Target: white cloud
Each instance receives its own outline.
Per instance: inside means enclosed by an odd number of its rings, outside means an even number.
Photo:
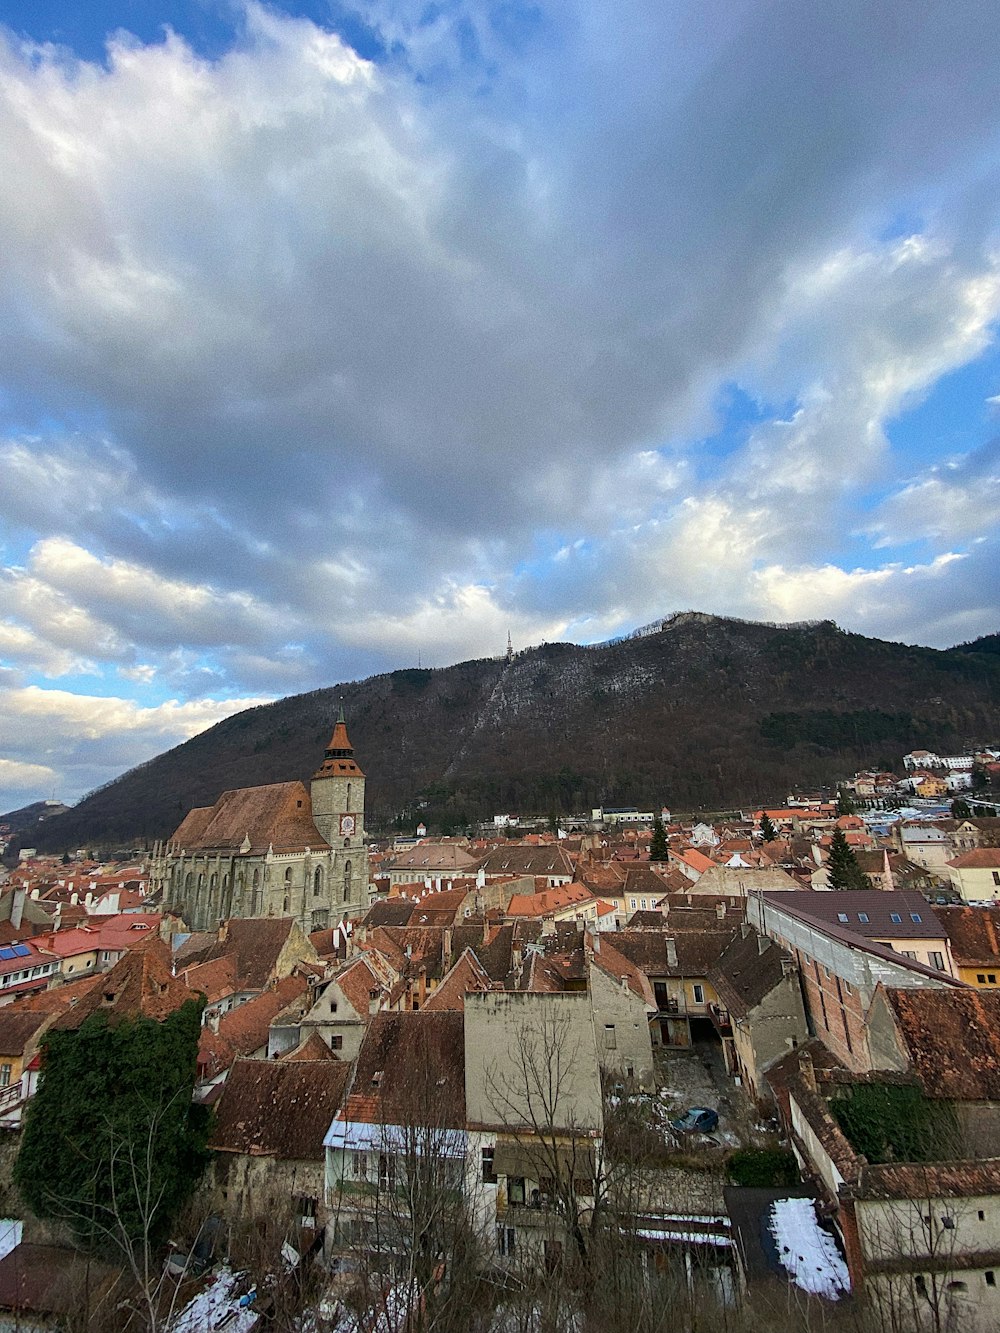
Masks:
[[[0,794],[15,794],[19,792],[39,792],[57,781],[57,776],[54,770],[43,765],[19,762],[0,758]],[[3,807],[7,808],[6,800]]]
[[[41,759],[44,776],[34,787],[38,795],[49,795],[54,788],[59,799],[74,800],[93,787],[111,779],[120,772],[190,738],[237,711],[270,701],[266,698],[254,697],[221,701],[206,699],[185,702],[172,700],[146,708],[129,699],[88,695],[60,689],[27,686],[0,691],[0,734],[4,739],[4,762],[19,770]],[[4,809],[3,776],[0,771],[0,804]],[[28,790],[33,785],[25,781],[17,790]]]

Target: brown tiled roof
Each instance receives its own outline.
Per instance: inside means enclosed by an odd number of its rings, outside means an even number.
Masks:
[[[339,1058],[323,1040],[317,1031],[313,1031],[299,1046],[282,1054],[278,1059],[285,1062],[310,1061],[335,1061],[339,1063]]]
[[[45,990],[19,998],[13,1007],[17,1012],[29,1011],[36,1013],[57,1014],[70,1009],[85,995],[103,979],[99,973],[75,981],[58,985]]]
[[[465,1098],[464,1015],[460,1013],[430,1013],[422,1012],[382,1012],[373,1017],[359,1051],[354,1081],[342,1113],[343,1119],[392,1124],[416,1123],[464,1129],[466,1118]]]
[[[84,1284],[89,1284],[91,1297],[99,1302],[107,1298],[116,1274],[110,1265],[90,1260],[80,1252],[69,1248],[25,1242],[16,1246],[0,1260],[0,1309],[18,1312],[20,1316],[70,1316],[79,1312]],[[23,1326],[42,1327],[29,1317],[22,1326],[18,1321],[8,1323],[8,1327]],[[44,1327],[51,1326],[46,1318]]]
[[[929,1096],[967,1100],[1000,1101],[1000,992],[962,988],[944,990],[897,988],[887,988],[884,994],[895,1015],[897,1025],[910,1056],[913,1071]]]
[[[200,846],[204,834],[212,818],[214,806],[191,808],[173,835],[171,841],[175,843],[182,848],[192,848]]]
[[[862,1198],[888,1198],[910,1199],[983,1197],[1000,1193],[1000,1158],[982,1161],[958,1161],[921,1164],[903,1164],[865,1165],[859,1185],[850,1192]]]
[[[372,990],[378,990],[380,994],[383,988],[381,978],[373,971],[368,959],[364,955],[353,961],[333,979],[358,1015],[364,1019],[368,1016]]]
[[[491,980],[471,949],[466,949],[423,1006],[423,1012],[451,1012],[464,1013],[465,996],[470,991],[481,992],[491,990]]]
[[[323,1139],[341,1103],[349,1074],[349,1065],[333,1059],[272,1061],[237,1059],[230,1070],[221,1097],[216,1106],[210,1146],[214,1150],[294,1160],[321,1160],[324,1154]]]
[[[199,1048],[199,1063],[203,1071],[202,1077],[214,1077],[228,1067],[238,1055],[249,1056],[267,1044],[270,1025],[279,1014],[305,995],[308,990],[307,983],[300,977],[293,975],[281,980],[272,988],[228,1013],[220,1020],[217,1033],[210,1028],[203,1028]]]
[[[588,934],[587,939],[590,948],[593,965],[612,979],[619,981],[625,980],[630,990],[652,1008],[657,1008],[652,987],[645,973],[633,962],[615,948],[614,941],[608,937],[611,932],[602,934]]]
[[[394,897],[374,902],[358,925],[364,928],[371,928],[379,926],[407,926],[414,909],[414,904],[406,898]]]
[[[205,961],[209,958],[218,941],[217,932],[193,932],[181,941],[174,950],[174,960],[178,969]]]
[[[233,994],[237,989],[235,961],[230,955],[190,966],[179,973],[190,989],[205,994],[207,1002],[212,1003],[224,997]]]
[[[947,863],[957,869],[1000,869],[1000,848],[986,847],[980,847],[956,857]]]
[[[661,933],[648,930],[614,932],[614,947],[643,971],[649,977],[666,976],[683,977],[707,976],[709,970],[716,964],[733,937],[735,927],[713,931],[673,933],[669,928]],[[667,939],[672,939],[677,960],[675,964],[669,961]]]
[[[471,854],[468,849],[456,843],[444,843],[433,841],[423,841],[404,851],[384,864],[384,870],[396,872],[411,871],[420,876],[441,874],[474,869],[479,865],[479,859]]]
[[[746,933],[738,932],[707,978],[715,988],[723,1005],[736,1017],[744,1017],[781,983],[785,974],[785,965],[792,963],[792,956],[773,941],[748,928]]]
[[[206,824],[198,830],[194,825],[181,839],[187,820],[183,822],[171,840],[186,850],[239,850],[248,837],[251,851],[260,854],[272,846],[275,851],[302,850],[306,848],[323,849],[329,847],[313,823],[309,792],[301,782],[294,781],[226,791],[216,801]]]
[[[224,925],[212,945],[203,956],[202,962],[228,957],[233,960],[237,983],[241,989],[261,990],[273,980],[279,957],[295,925],[293,918],[233,918]],[[310,959],[312,946],[305,944],[302,951],[302,958]]]
[[[48,1020],[48,1015],[35,1011],[26,1011],[22,1005],[5,1005],[0,1008],[0,1055],[20,1057]]]
[[[110,1022],[141,1016],[162,1021],[186,1002],[197,998],[181,979],[172,975],[169,945],[156,938],[144,949],[130,951],[79,998],[75,1006],[58,1017],[53,1026],[62,1030],[77,1029],[94,1012],[106,1013]]]
[[[950,942],[955,962],[964,966],[984,965],[994,967],[1000,960],[1000,906],[974,907],[964,905],[934,908],[934,912]]]
[[[574,871],[573,864],[566,852],[557,844],[537,847],[507,844],[491,851],[480,864],[487,876],[512,875],[573,876]]]

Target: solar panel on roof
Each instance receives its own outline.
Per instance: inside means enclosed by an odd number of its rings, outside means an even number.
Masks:
[[[4,960],[6,961],[12,959],[15,955],[13,949],[8,946],[0,947],[0,960]]]
[[[23,944],[16,944],[13,946],[14,956],[22,957],[30,956],[31,951],[29,947]]]

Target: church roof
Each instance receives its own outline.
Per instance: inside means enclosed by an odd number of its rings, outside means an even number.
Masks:
[[[225,791],[211,808],[191,811],[172,837],[172,841],[187,851],[227,850],[263,854],[271,847],[275,852],[311,849],[324,850],[329,846],[319,833],[313,820],[309,792],[300,781],[293,781]]]
[[[330,741],[325,753],[323,762],[314,775],[314,780],[330,777],[363,777],[364,775],[354,758],[354,750],[349,738],[342,705]]]

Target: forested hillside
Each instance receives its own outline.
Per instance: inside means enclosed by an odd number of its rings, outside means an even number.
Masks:
[[[469,661],[444,669],[402,670],[297,696],[235,716],[90,795],[69,813],[47,821],[37,840],[51,849],[169,835],[190,806],[209,804],[226,788],[308,777],[318,765],[342,696],[358,760],[368,775],[369,822],[377,826],[419,808],[435,822],[453,825],[501,811],[569,812],[604,803],[666,804],[685,810],[735,805],[784,794],[790,786],[834,781],[862,766],[898,767],[902,754],[919,744],[936,750],[1000,740],[1000,657],[973,644],[944,651],[885,642],[841,631],[832,622],[784,628],[684,612],[634,637],[594,647],[550,643],[518,653],[510,664],[499,658]]]

